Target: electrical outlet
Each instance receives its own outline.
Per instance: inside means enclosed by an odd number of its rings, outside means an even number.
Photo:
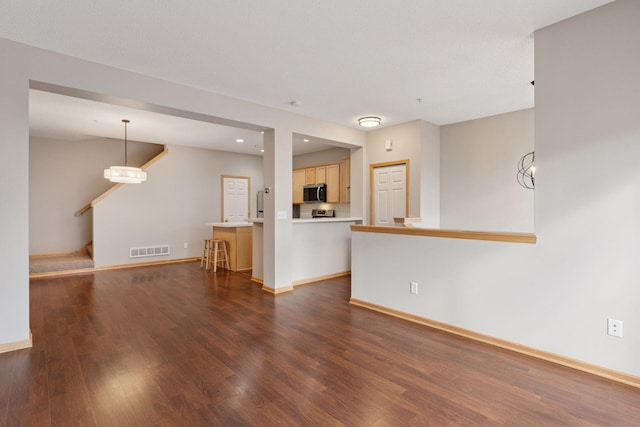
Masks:
[[[188,246],[188,242],[184,242],[183,244],[183,248],[186,249],[187,249],[189,245]]]
[[[418,283],[416,282],[410,282],[410,293],[413,294],[418,294]]]
[[[614,336],[622,338],[623,334],[623,322],[620,320],[611,318],[607,318],[607,331],[608,335]]]

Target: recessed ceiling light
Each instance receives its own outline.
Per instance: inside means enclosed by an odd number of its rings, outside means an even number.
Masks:
[[[244,139],[238,138],[234,141],[238,143],[243,143],[244,141]]]
[[[303,138],[303,142],[307,143],[311,141],[310,140],[305,138],[304,140]]]
[[[363,127],[369,128],[370,127],[375,127],[381,124],[381,117],[370,116],[366,116],[358,119],[358,124]]]
[[[261,149],[260,152],[263,153],[264,153],[264,149]]]

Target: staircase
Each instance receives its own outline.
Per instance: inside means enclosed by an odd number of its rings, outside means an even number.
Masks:
[[[78,250],[68,254],[46,255],[38,255],[29,257],[29,271],[30,275],[45,275],[49,273],[65,271],[75,271],[87,269],[91,269],[94,267],[92,242],[90,242]]]
[[[71,253],[46,255],[38,255],[30,256],[29,261],[29,267],[30,277],[44,277],[58,273],[63,273],[80,272],[84,270],[90,271],[94,268],[93,253],[93,242],[89,242],[81,248]],[[77,218],[88,212],[98,203],[116,190],[124,185],[120,183],[111,186],[101,194],[75,212],[74,214]],[[168,153],[168,149],[165,145],[163,150],[159,152],[151,159],[140,167],[143,171]]]
[[[29,260],[29,269],[31,277],[40,277],[59,272],[76,272],[84,270],[89,271],[94,268],[93,253],[93,242],[90,242],[78,250],[71,253],[50,255],[41,255],[31,256]],[[124,185],[120,183],[111,186],[101,194],[75,212],[74,215],[78,217],[88,212],[99,202]],[[168,149],[165,145],[163,150],[158,153],[151,159],[141,166],[141,170],[145,170],[150,166],[168,153]]]

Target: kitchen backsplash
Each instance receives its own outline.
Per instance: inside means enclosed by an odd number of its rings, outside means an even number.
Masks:
[[[300,206],[300,218],[311,218],[312,216],[311,210],[316,209],[335,209],[335,217],[350,217],[350,204],[340,204],[320,203],[316,204],[312,203],[306,203],[301,205]]]

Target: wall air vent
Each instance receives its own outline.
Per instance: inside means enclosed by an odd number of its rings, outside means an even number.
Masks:
[[[132,258],[146,257],[155,256],[165,256],[170,254],[170,245],[164,245],[162,246],[142,247],[130,248],[129,257]]]

